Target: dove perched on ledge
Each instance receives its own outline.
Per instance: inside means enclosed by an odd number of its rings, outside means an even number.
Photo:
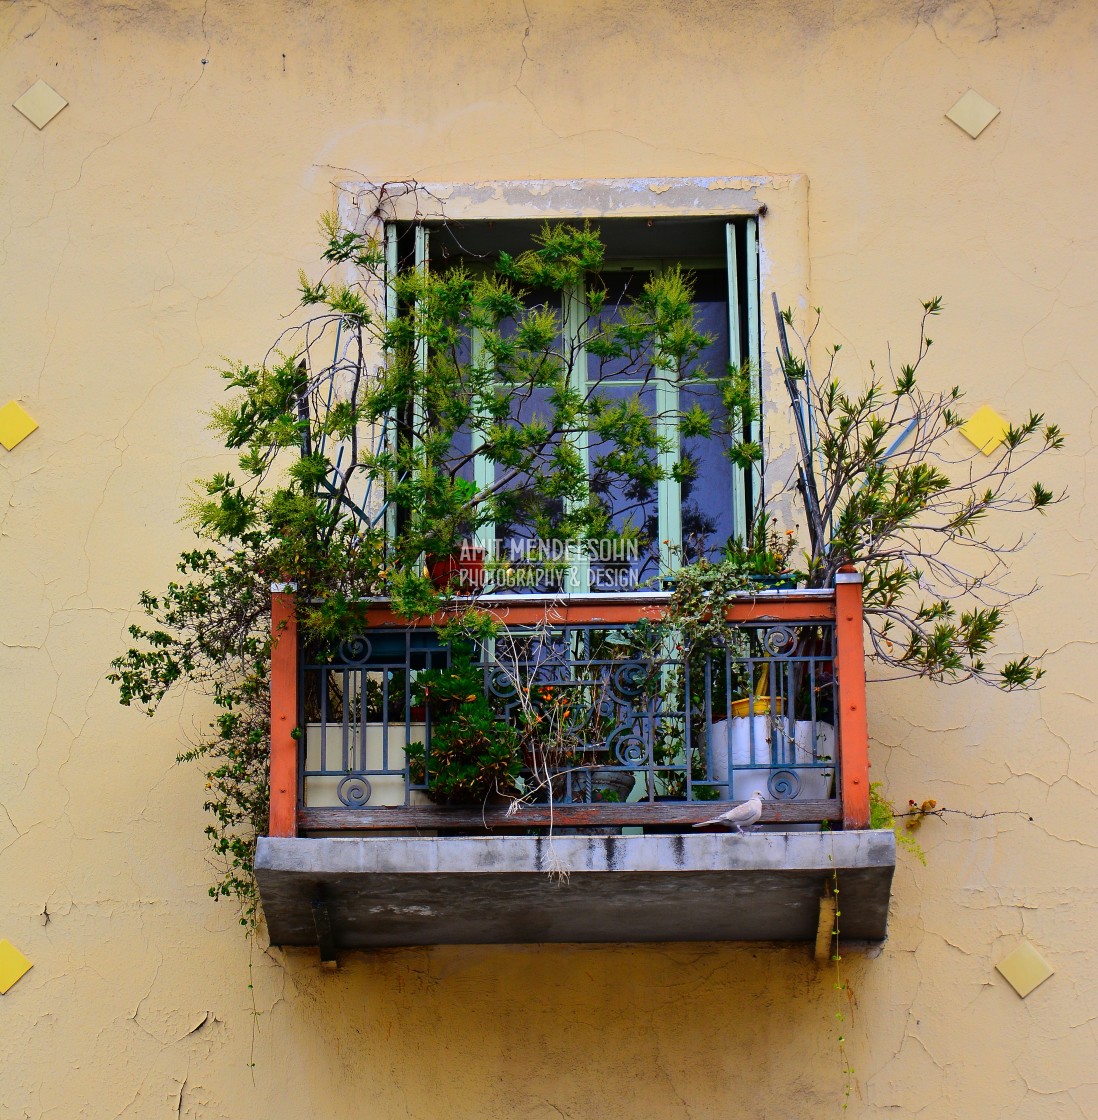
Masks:
[[[755,791],[750,798],[721,815],[711,819],[694,824],[694,828],[720,824],[729,826],[738,834],[742,832],[744,828],[752,828],[762,817],[762,801],[763,795],[761,791]]]

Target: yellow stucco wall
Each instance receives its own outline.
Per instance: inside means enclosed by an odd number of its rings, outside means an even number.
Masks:
[[[919,297],[945,296],[930,376],[1016,418],[1035,405],[1064,424],[1072,443],[1045,480],[1073,490],[1017,565],[1021,587],[1039,575],[1046,590],[1017,611],[1026,647],[1048,650],[1049,685],[1038,694],[1008,698],[975,687],[877,686],[871,692],[874,772],[898,799],[929,796],[964,811],[1020,810],[1029,816],[931,822],[921,832],[930,865],[904,859],[897,873],[890,938],[879,956],[846,960],[853,1001],[845,1031],[856,1078],[850,1117],[1072,1117],[1098,1116],[1095,828],[1098,758],[1094,745],[1094,382],[1098,145],[1098,5],[1014,0],[779,2],[677,0],[279,3],[167,0],[154,4],[16,0],[1,9],[0,403],[18,398],[42,427],[0,462],[0,929],[35,965],[1,1000],[0,1117],[304,1117],[606,1118],[838,1115],[843,1097],[832,981],[800,948],[741,946],[443,948],[350,956],[337,974],[319,971],[314,953],[248,950],[227,907],[208,900],[201,777],[172,759],[206,715],[202,702],[171,699],[153,722],[121,708],[103,676],[142,588],[162,585],[187,537],[176,517],[190,480],[222,462],[198,412],[218,389],[219,357],[258,358],[294,301],[295,270],[315,264],[315,220],[345,180],[439,180],[801,174],[807,177],[808,292],[853,363],[912,337]],[[992,968],[1025,935],[1058,973],[1022,1002]],[[9,105],[36,78],[48,80],[71,104],[40,133]],[[942,115],[970,85],[1003,110],[977,141]]]

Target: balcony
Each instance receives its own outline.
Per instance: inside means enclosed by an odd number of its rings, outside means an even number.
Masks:
[[[524,729],[521,771],[511,788],[472,805],[438,804],[438,716],[415,683],[426,670],[450,667],[455,652],[438,642],[434,618],[411,624],[378,602],[368,630],[333,649],[313,650],[299,642],[291,593],[273,595],[271,829],[257,846],[257,877],[273,944],[319,946],[326,961],[339,950],[414,944],[554,941],[795,940],[816,942],[831,929],[827,887],[836,874],[842,883],[844,939],[872,941],[884,938],[895,850],[892,832],[870,830],[860,578],[851,572],[833,590],[764,592],[738,599],[727,610],[736,640],[685,654],[659,625],[668,596],[656,593],[562,598],[483,596],[478,602],[503,624],[499,637],[478,646],[470,665],[493,711],[507,728]],[[695,829],[759,791],[763,819],[743,836],[713,825]]]

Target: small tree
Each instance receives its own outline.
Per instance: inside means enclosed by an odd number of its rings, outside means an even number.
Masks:
[[[438,272],[409,267],[387,276],[383,250],[367,233],[345,230],[329,217],[323,223],[327,272],[317,282],[301,277],[302,323],[286,330],[259,365],[231,361],[222,372],[233,399],[212,410],[212,427],[237,456],[237,466],[198,483],[186,513],[202,544],[181,556],[180,577],[162,593],[140,598],[147,621],[128,628],[135,645],[111,663],[121,701],[153,713],[169,690],[190,683],[211,694],[218,711],[210,735],[179,760],[206,759],[208,832],[224,869],[210,893],[237,898],[247,926],[254,928],[257,897],[251,871],[256,836],[266,828],[269,747],[270,585],[296,581],[301,624],[307,639],[317,645],[355,633],[368,622],[369,597],[388,594],[406,618],[431,614],[444,594],[423,572],[423,557],[445,553],[480,526],[521,524],[537,535],[568,541],[612,533],[607,488],[643,491],[665,476],[658,454],[672,445],[667,425],[698,436],[732,422],[701,417],[694,410],[658,415],[645,406],[643,386],[658,377],[680,380],[702,375],[694,364],[707,339],[696,329],[689,277],[678,269],[655,276],[630,298],[611,307],[598,276],[604,250],[595,229],[547,225],[528,253],[499,259],[477,275],[461,266]],[[590,360],[630,372],[642,385],[630,394],[606,394],[587,373]],[[713,371],[731,411],[746,391],[743,370]],[[582,323],[564,322],[557,306],[582,283],[588,312]],[[474,454],[491,465],[491,480],[477,486],[471,469]],[[493,783],[513,770],[512,751],[502,750]],[[466,761],[455,737],[454,766]]]
[[[998,448],[989,455],[964,442],[961,388],[927,392],[918,381],[933,341],[925,334],[928,321],[943,309],[940,297],[924,302],[915,359],[881,373],[871,364],[870,381],[854,391],[846,389],[836,373],[839,343],[829,349],[826,374],[817,380],[807,361],[808,347],[820,320],[801,341],[800,354],[790,353],[784,330],[794,322],[790,310],[779,314],[784,373],[795,415],[798,438],[797,488],[808,519],[810,546],[807,560],[810,586],[829,586],[841,567],[852,564],[863,573],[865,610],[873,659],[901,673],[949,681],[976,679],[1010,689],[1029,687],[1042,677],[1039,659],[1028,654],[993,667],[985,660],[1006,620],[1010,603],[1033,591],[1013,592],[1005,585],[1009,559],[1025,541],[1001,542],[992,535],[993,515],[1038,512],[1063,499],[1038,481],[1023,482],[1033,464],[1065,442],[1059,428],[1032,412],[1022,424],[1008,426]]]
[[[611,304],[599,275],[604,247],[591,226],[546,225],[530,250],[515,257],[504,254],[479,273],[459,264],[442,270],[408,266],[388,276],[382,248],[365,233],[343,230],[331,215],[323,221],[329,271],[317,282],[301,279],[302,305],[311,312],[306,323],[281,337],[275,360],[258,368],[233,364],[225,375],[239,397],[214,412],[214,424],[229,448],[240,449],[240,478],[219,474],[193,511],[200,528],[222,538],[266,520],[285,541],[329,543],[346,524],[385,553],[386,590],[411,614],[425,613],[434,604],[421,559],[446,556],[482,526],[521,527],[534,538],[566,542],[623,535],[639,540],[645,529],[612,509],[607,495],[644,496],[669,474],[688,482],[692,465],[660,466],[660,452],[675,451],[674,433],[724,436],[734,462],[751,463],[759,448],[742,438],[745,410],[754,407],[745,370],[704,371],[695,364],[708,339],[696,329],[690,278],[680,268],[653,275],[628,299]],[[660,377],[677,384],[704,375],[718,383],[727,415],[713,418],[696,408],[656,412],[645,389]],[[606,392],[592,365],[636,386],[630,393]],[[301,453],[278,486],[268,482],[290,449]],[[581,321],[561,311],[581,288],[585,294]]]

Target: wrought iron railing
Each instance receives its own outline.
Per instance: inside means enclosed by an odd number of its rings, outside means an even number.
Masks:
[[[480,601],[504,623],[500,635],[467,654],[495,717],[512,728],[524,762],[516,782],[476,806],[436,805],[431,801],[436,768],[431,745],[440,717],[417,684],[425,670],[449,667],[453,652],[438,641],[432,619],[412,626],[378,603],[370,629],[328,649],[299,648],[293,631],[292,595],[276,593],[272,753],[272,835],[293,835],[296,830],[541,828],[549,824],[668,829],[687,827],[759,792],[766,803],[765,820],[809,827],[825,820],[864,827],[868,804],[859,585],[852,583],[836,592],[773,592],[744,597],[729,608],[730,636],[720,647],[689,646],[662,619],[666,595],[542,600],[488,597]]]

